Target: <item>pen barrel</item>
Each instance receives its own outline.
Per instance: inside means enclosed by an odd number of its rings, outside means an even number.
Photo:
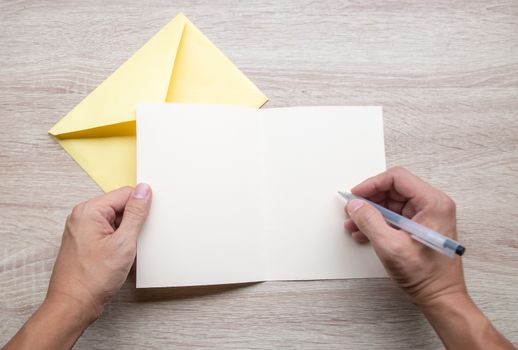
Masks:
[[[338,193],[345,199],[349,201],[353,199],[359,199],[367,202],[376,208],[382,214],[386,221],[410,234],[412,238],[433,249],[453,258],[456,254],[461,256],[465,253],[465,248],[454,240],[430,229],[411,220],[364,198],[348,193],[339,191]]]
[[[431,248],[444,254],[452,258],[456,254],[462,255],[464,248],[460,246],[457,242],[443,235],[413,221],[407,218],[397,214],[375,203],[369,202],[377,208],[388,222],[396,226],[409,233],[412,238]],[[459,248],[462,253],[459,254]]]

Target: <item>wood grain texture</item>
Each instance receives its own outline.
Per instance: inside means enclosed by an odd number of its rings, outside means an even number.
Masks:
[[[266,107],[302,105],[384,105],[387,165],[402,164],[450,194],[457,202],[461,241],[469,248],[464,260],[468,285],[475,301],[512,343],[518,344],[518,150],[518,3],[514,0],[363,1],[311,0],[263,1],[83,1],[47,0],[43,1],[1,0],[0,5],[0,181],[0,343],[6,343],[43,299],[66,215],[75,203],[100,194],[100,190],[47,134],[47,130],[177,13],[181,10],[271,98]],[[360,280],[258,283],[239,287],[217,287],[171,290],[135,291],[133,281],[129,281],[101,318],[81,337],[77,349],[247,348],[436,349],[442,346],[422,315],[388,279]]]

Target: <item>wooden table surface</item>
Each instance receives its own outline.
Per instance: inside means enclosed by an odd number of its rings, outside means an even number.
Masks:
[[[1,0],[0,11],[0,343],[5,343],[43,300],[65,219],[73,204],[102,193],[92,181],[47,133],[48,129],[181,10],[271,98],[266,107],[305,105],[380,105],[384,107],[387,165],[403,165],[447,192],[457,201],[460,239],[468,248],[464,261],[466,277],[473,298],[493,322],[513,342],[518,345],[518,4],[517,0],[325,1],[298,0],[282,1],[83,1],[49,0],[43,1]],[[291,282],[269,282],[236,287],[217,287],[136,291],[130,280],[96,323],[90,327],[76,345],[78,349],[248,348],[437,349],[442,345],[422,315],[388,279]]]

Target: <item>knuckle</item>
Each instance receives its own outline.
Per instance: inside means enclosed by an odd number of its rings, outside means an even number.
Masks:
[[[94,208],[93,209],[94,216],[98,219],[102,219],[104,221],[108,220],[110,221],[115,218],[116,213],[115,212],[110,206],[100,205],[99,205]]]
[[[124,256],[131,259],[132,258],[136,255],[136,244],[133,242],[129,243],[126,243],[123,247],[122,252],[123,256]]]
[[[75,225],[81,218],[83,214],[85,205],[85,202],[81,202],[73,207],[70,213],[67,217],[66,224],[67,228],[71,228],[70,227]]]
[[[392,256],[396,259],[400,260],[404,260],[408,250],[407,246],[401,242],[394,240],[390,240],[392,241],[387,242],[388,249],[390,250]]]
[[[372,227],[375,221],[375,215],[376,213],[372,208],[365,206],[364,207],[359,209],[357,214],[356,217],[356,224],[362,228],[368,228]]]
[[[384,246],[386,253],[387,259],[395,263],[399,263],[404,264],[411,259],[411,251],[410,246],[408,242],[395,239],[390,239],[385,241],[384,242]]]
[[[73,220],[79,218],[84,210],[85,202],[82,202],[73,207],[73,208],[70,215],[68,216]]]
[[[446,211],[449,212],[455,212],[456,210],[456,204],[454,200],[450,197],[446,195],[444,195],[445,197],[443,200],[443,205]]]
[[[121,187],[118,191],[122,191],[130,193],[133,192],[134,188],[130,186],[125,186]]]
[[[456,204],[454,200],[443,192],[439,191],[435,201],[435,207],[438,213],[455,214],[456,212]]]
[[[392,167],[387,171],[396,174],[400,174],[408,172],[404,167],[397,165]]]
[[[122,236],[113,236],[114,238],[114,248],[117,253],[118,256],[121,256],[126,259],[133,259],[136,254],[136,241],[133,241],[126,238],[128,237]]]
[[[131,259],[136,255],[136,242],[133,242],[126,239],[121,242],[119,246],[119,252],[124,258]]]
[[[110,234],[114,232],[114,229],[110,223],[104,215],[99,211],[94,211],[89,218],[89,223],[91,223],[101,234],[106,235]]]
[[[65,232],[73,232],[73,229],[75,225],[75,221],[72,214],[69,214],[65,223]]]
[[[128,203],[124,211],[124,214],[127,215],[138,218],[142,218],[146,216],[146,210],[144,207],[133,202],[134,203]]]

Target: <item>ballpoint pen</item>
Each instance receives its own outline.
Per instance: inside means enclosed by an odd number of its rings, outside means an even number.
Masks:
[[[345,192],[338,191],[339,195],[348,201],[355,199],[359,199],[367,202],[378,210],[382,214],[386,221],[393,225],[402,229],[410,234],[412,238],[427,246],[448,256],[453,258],[455,254],[461,256],[465,253],[465,248],[457,242],[443,235],[417,223],[413,221],[364,198]]]

